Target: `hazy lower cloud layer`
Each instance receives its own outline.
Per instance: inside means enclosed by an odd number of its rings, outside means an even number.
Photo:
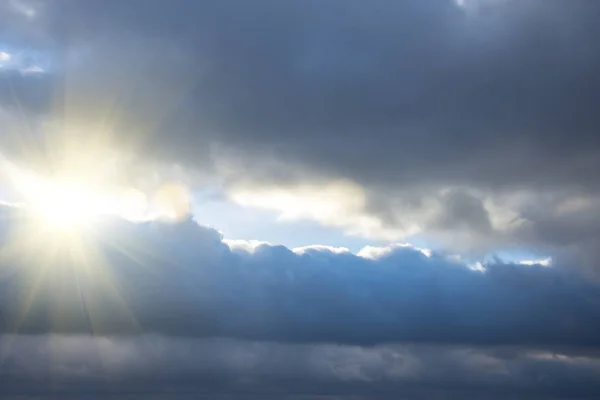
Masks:
[[[571,398],[592,399],[599,389],[597,376],[600,371],[600,360],[595,356],[582,356],[576,351],[564,350],[557,352],[543,348],[437,346],[415,345],[391,345],[366,348],[353,346],[304,344],[297,345],[222,339],[193,339],[177,340],[152,335],[135,338],[109,338],[73,336],[39,336],[1,337],[0,343],[11,341],[11,352],[4,358],[4,379],[0,381],[0,388],[8,398],[36,398],[42,394],[48,398],[189,399],[205,398],[240,399],[379,399],[405,398],[410,399],[479,399],[483,396],[490,399]],[[56,394],[52,394],[43,382],[51,382]],[[25,384],[27,389],[16,389]]]
[[[290,396],[362,396],[391,399],[404,392],[409,398],[478,398],[483,394],[504,399],[572,395],[594,398],[597,388],[600,284],[586,282],[581,275],[540,263],[524,265],[496,262],[469,266],[455,256],[421,250],[409,246],[367,247],[355,255],[345,250],[322,246],[294,249],[244,241],[224,242],[219,232],[190,220],[178,224],[136,223],[112,219],[80,238],[81,258],[73,247],[61,248],[52,241],[14,241],[30,216],[6,207],[2,227],[5,247],[0,312],[2,318],[0,387],[7,393],[34,396],[91,393],[101,395],[167,395]]]

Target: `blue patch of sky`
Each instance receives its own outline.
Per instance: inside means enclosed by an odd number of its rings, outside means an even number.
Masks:
[[[23,73],[40,72],[49,72],[52,68],[53,64],[51,54],[34,48],[28,47],[15,46],[0,42],[0,66],[0,70],[11,71],[18,71]]]
[[[222,200],[207,200],[200,202],[194,206],[193,213],[195,218],[200,224],[213,227],[221,231],[226,239],[245,240],[254,240],[265,241],[275,245],[283,245],[289,248],[293,248],[314,245],[326,245],[336,247],[344,247],[353,252],[357,252],[367,245],[380,245],[384,243],[346,235],[339,229],[324,227],[315,222],[307,221],[280,221],[277,217],[277,213],[243,207],[233,203]]]

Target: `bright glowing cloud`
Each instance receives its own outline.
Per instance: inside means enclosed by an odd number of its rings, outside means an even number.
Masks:
[[[342,247],[336,247],[324,245],[312,245],[310,246],[306,246],[294,248],[292,251],[297,254],[316,254],[321,253],[342,254],[352,254],[348,248]]]
[[[552,259],[553,258],[549,257],[548,258],[537,260],[524,260],[520,261],[521,266],[522,265],[526,265],[530,266],[537,265],[548,267],[552,265]]]
[[[223,242],[233,251],[241,251],[249,253],[253,253],[259,246],[266,245],[270,245],[270,243],[256,240],[251,240],[229,239],[223,239]]]
[[[133,168],[131,164],[133,156],[116,145],[111,131],[73,122],[64,126],[49,122],[39,126],[32,126],[33,133],[45,136],[46,143],[43,147],[30,149],[23,146],[17,150],[24,154],[16,163],[4,157],[0,158],[0,174],[5,179],[4,188],[12,193],[15,201],[35,214],[48,226],[73,229],[79,229],[93,225],[105,216],[116,216],[133,221],[156,219],[167,221],[180,221],[188,215],[193,197],[184,183],[159,178],[150,184],[139,178],[134,181],[129,175]],[[16,137],[17,144],[20,138]]]
[[[242,205],[276,210],[280,211],[281,218],[285,220],[292,220],[302,218],[333,219],[342,212],[348,210],[360,210],[365,206],[366,197],[363,188],[351,182],[342,181],[338,182],[331,182],[324,185],[301,185],[297,187],[285,188],[240,188],[232,193],[233,200]]]
[[[119,215],[123,217],[139,218],[145,214],[145,203],[142,195],[136,192],[128,192],[124,195],[109,192],[107,188],[96,182],[92,179],[84,181],[59,176],[52,178],[43,177],[33,172],[22,170],[5,161],[5,167],[12,185],[23,198],[23,205],[31,210],[45,222],[56,227],[80,228],[95,221],[103,215]]]
[[[80,228],[91,223],[96,222],[103,216],[118,216],[133,221],[140,221],[154,219],[161,219],[165,221],[180,221],[188,215],[191,201],[189,193],[183,184],[169,183],[160,186],[156,191],[150,204],[147,196],[143,191],[133,188],[123,188],[111,186],[105,182],[96,182],[92,179],[83,181],[79,179],[69,179],[69,175],[64,176],[58,175],[52,178],[43,177],[32,172],[20,170],[13,166],[10,170],[9,177],[14,187],[23,198],[22,205],[33,211],[45,221],[56,227]]]
[[[249,187],[239,186],[231,189],[230,196],[234,202],[243,206],[266,210],[272,210],[278,212],[280,221],[288,222],[305,219],[319,222],[327,226],[344,229],[345,233],[351,235],[373,237],[386,240],[395,240],[401,237],[416,233],[409,228],[405,230],[393,228],[389,230],[380,219],[365,212],[368,200],[367,195],[363,187],[351,181],[342,180],[322,183],[309,183],[286,187],[273,187],[267,186]]]

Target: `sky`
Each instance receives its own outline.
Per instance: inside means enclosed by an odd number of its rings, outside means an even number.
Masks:
[[[600,397],[600,223],[600,120],[596,108],[600,101],[599,2],[582,0],[0,0],[0,397],[8,399],[283,399],[287,400],[448,399],[595,399]]]

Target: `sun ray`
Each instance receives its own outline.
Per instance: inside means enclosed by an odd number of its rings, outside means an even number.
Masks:
[[[143,328],[119,291],[117,279],[111,272],[110,261],[106,259],[105,249],[111,248],[142,266],[150,265],[153,252],[134,240],[122,240],[118,242],[109,239],[110,235],[97,232],[101,224],[92,217],[119,211],[112,202],[95,201],[104,197],[93,192],[78,192],[37,175],[27,173],[10,165],[9,171],[15,185],[25,197],[22,207],[14,207],[15,216],[9,225],[14,228],[1,248],[2,270],[8,276],[14,271],[19,278],[18,283],[23,286],[24,297],[20,300],[16,314],[11,316],[10,330],[16,334],[25,325],[33,308],[43,307],[42,312],[48,312],[53,331],[60,331],[73,323],[68,314],[72,308],[62,306],[74,301],[74,306],[79,308],[93,334],[109,333],[113,321],[126,322],[132,332],[142,332]],[[40,290],[44,290],[43,296],[52,296],[47,304],[40,303],[38,297]],[[12,343],[4,340],[2,352],[3,361]],[[93,278],[93,285],[83,288],[81,279],[84,274],[88,280]],[[57,281],[61,290],[54,295],[48,292]],[[86,193],[84,197],[77,197],[78,193]],[[109,305],[113,314],[107,314]],[[20,269],[17,273],[16,264]]]

